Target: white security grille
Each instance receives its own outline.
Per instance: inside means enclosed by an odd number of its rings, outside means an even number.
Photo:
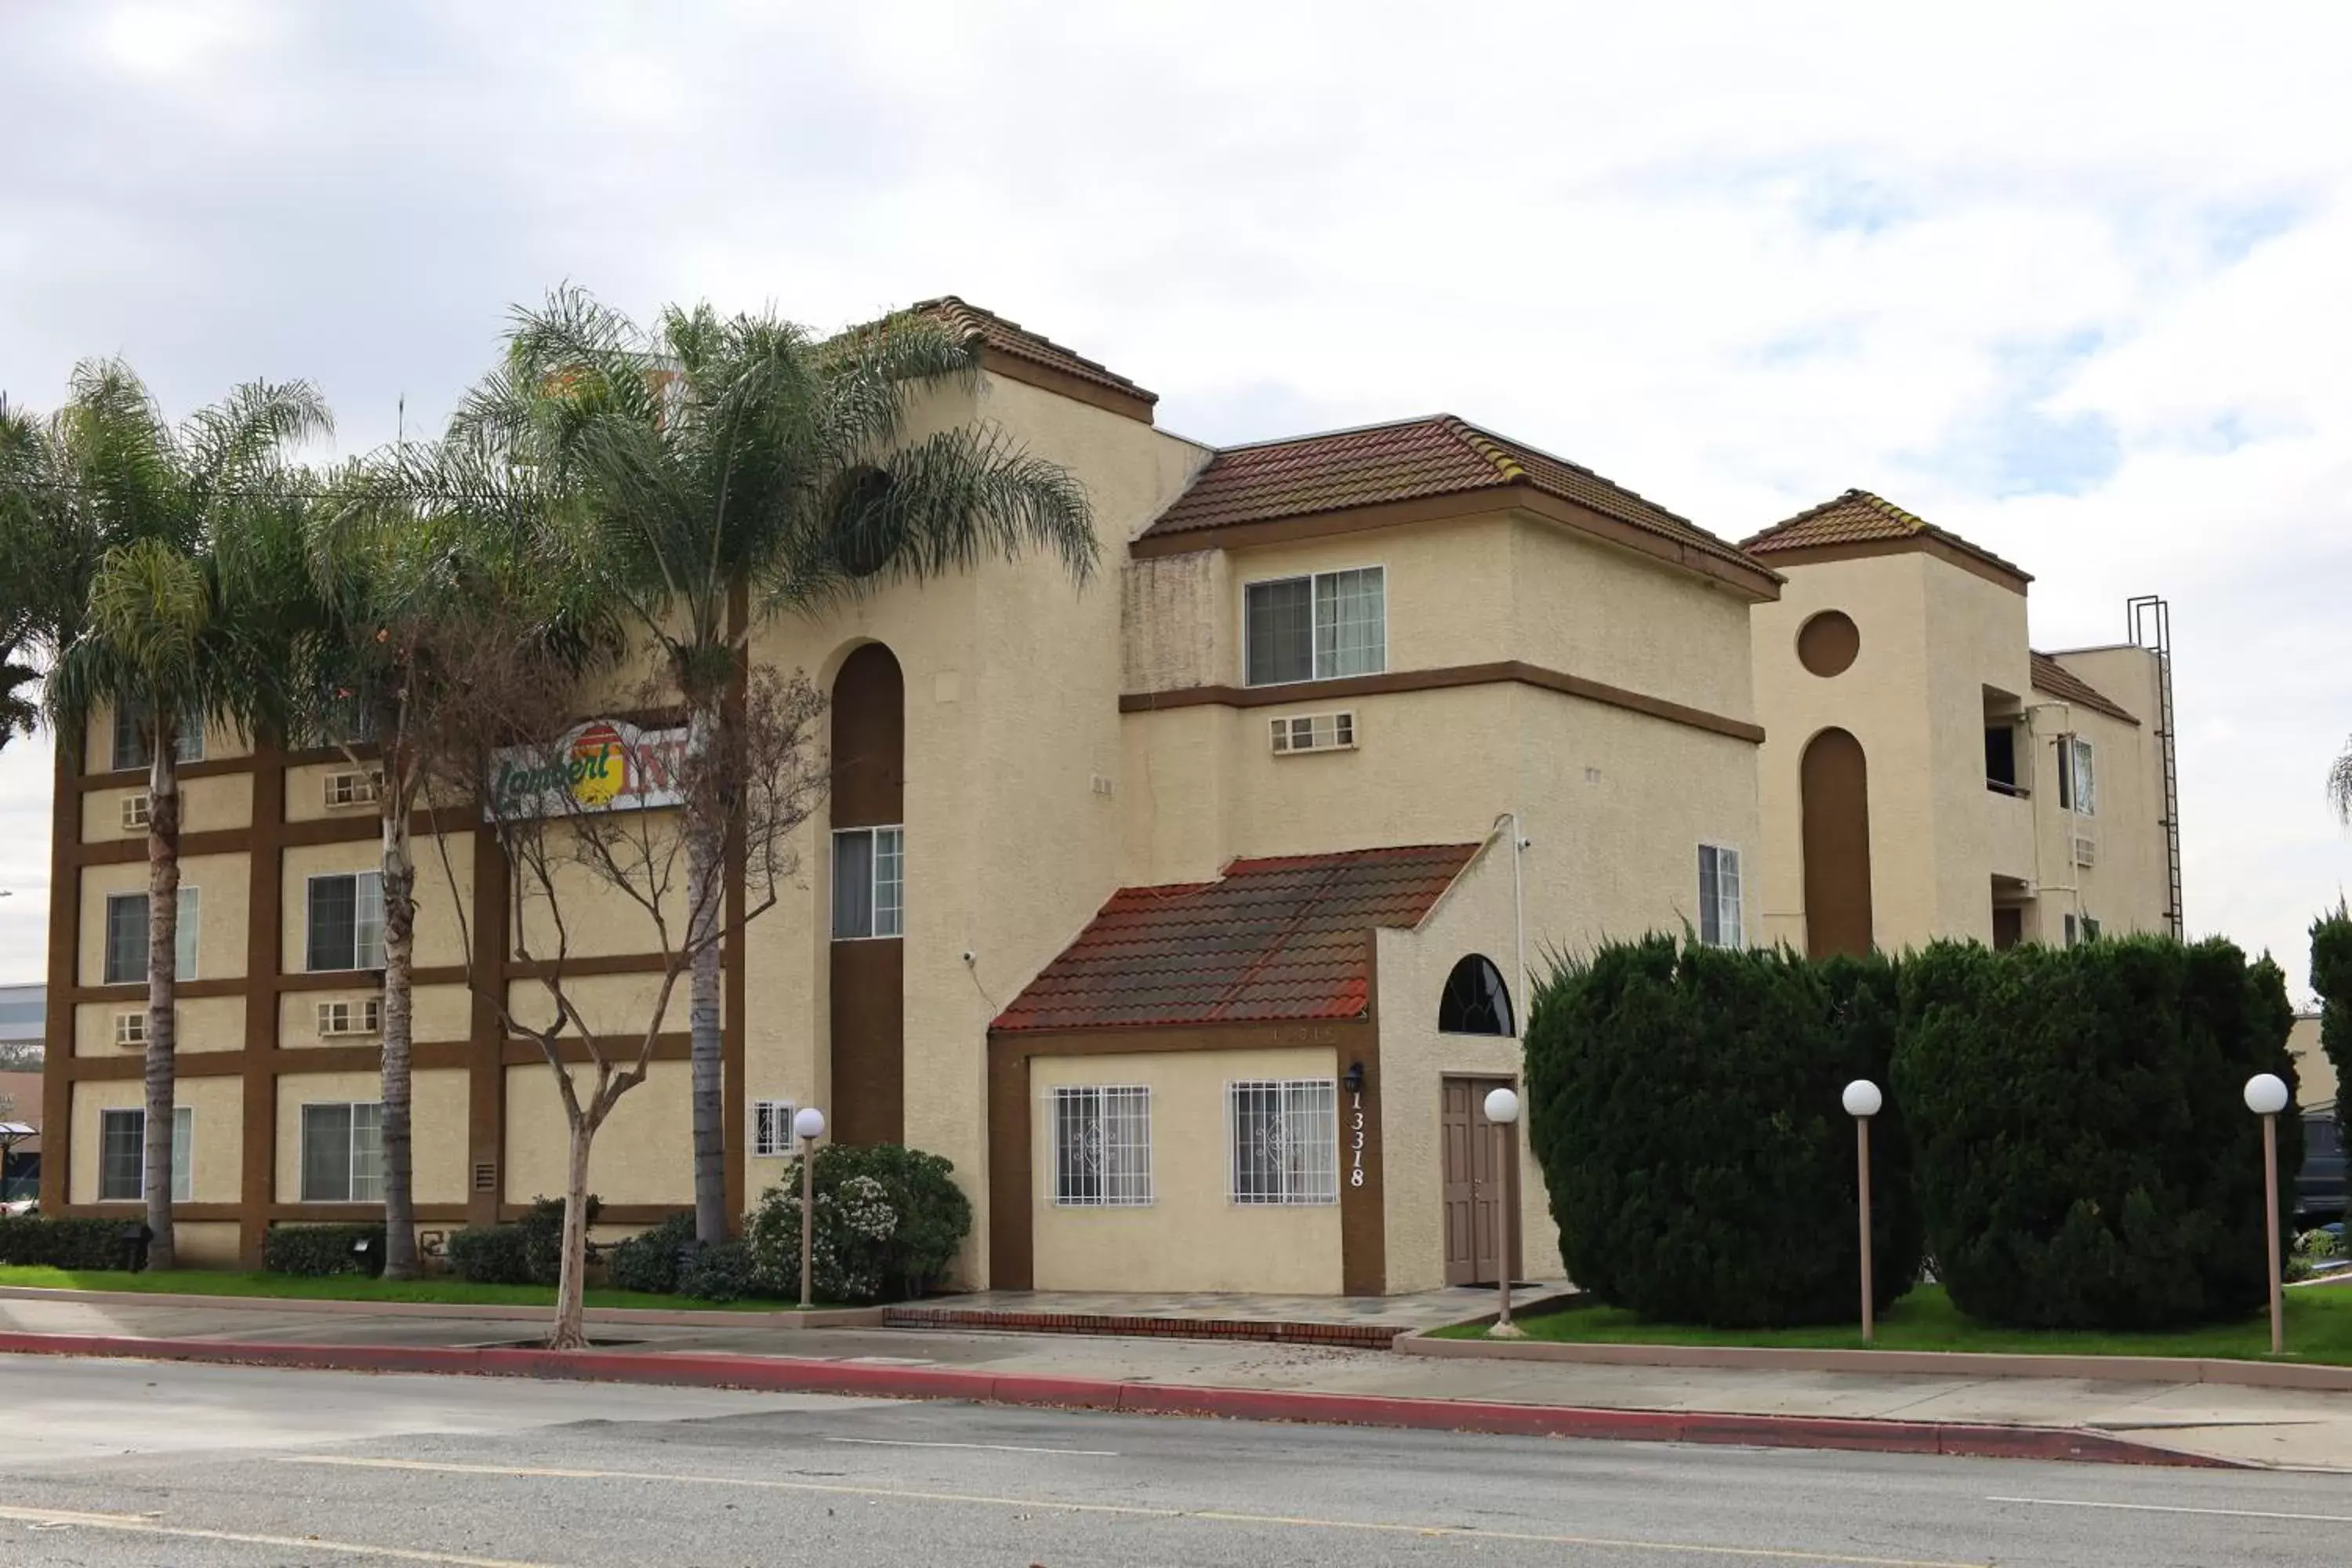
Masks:
[[[757,1158],[789,1157],[793,1152],[793,1124],[797,1109],[792,1102],[781,1100],[761,1100],[752,1104],[751,1153]]]
[[[382,797],[382,773],[372,770],[343,770],[324,774],[323,785],[324,805],[331,810],[376,804]]]
[[[1271,720],[1271,746],[1276,754],[1351,749],[1357,745],[1356,714],[1350,710],[1332,712],[1280,717]]]
[[[1237,1204],[1317,1205],[1338,1202],[1338,1154],[1336,1084],[1328,1080],[1240,1080],[1227,1086],[1232,1201]]]
[[[145,831],[151,824],[151,807],[149,795],[142,793],[123,797],[121,803],[121,826],[124,831]]]
[[[1055,1205],[1066,1206],[1144,1206],[1153,1202],[1149,1089],[1139,1086],[1056,1088],[1054,1093]]]
[[[317,1028],[320,1037],[343,1037],[378,1034],[381,1029],[381,1001],[375,997],[354,1001],[347,1000],[320,1002],[317,1005]]]

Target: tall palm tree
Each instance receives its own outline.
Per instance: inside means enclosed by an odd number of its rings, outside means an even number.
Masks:
[[[2347,742],[2347,746],[2331,765],[2326,786],[2330,803],[2341,820],[2352,824],[2352,742]]]
[[[57,575],[46,586],[37,637],[53,652],[44,704],[68,756],[78,753],[92,717],[108,709],[131,715],[149,765],[146,1116],[142,1184],[155,1268],[174,1262],[171,1190],[180,821],[179,752],[191,727],[219,721],[251,735],[282,710],[277,587],[290,563],[299,505],[286,459],[292,446],[331,428],[323,401],[310,384],[248,383],[174,428],[128,366],[101,360],[77,368],[67,404],[46,428],[40,500],[25,507],[47,535],[39,542]]]
[[[1097,552],[1087,495],[1075,478],[988,426],[910,435],[909,414],[919,394],[974,383],[977,355],[928,320],[902,315],[828,340],[770,315],[722,317],[708,305],[667,308],[646,329],[571,288],[515,316],[505,365],[461,407],[454,433],[549,475],[576,499],[560,514],[573,560],[661,661],[688,716],[689,751],[703,756],[721,732],[722,709],[749,648],[751,627],[732,608],[744,603],[754,616],[801,613],[897,581],[934,577],[1034,548],[1055,556],[1079,581],[1090,574]],[[697,1236],[715,1240],[726,1231],[719,945],[700,942],[691,973],[690,1022]],[[688,803],[689,919],[717,921],[725,849],[716,823]]]

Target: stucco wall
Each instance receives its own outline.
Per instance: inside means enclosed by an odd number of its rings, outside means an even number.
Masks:
[[[591,1152],[589,1189],[607,1204],[686,1204],[693,1201],[689,1066],[685,1062],[655,1063],[646,1082],[626,1093],[598,1134]],[[566,1189],[570,1130],[552,1073],[543,1063],[508,1068],[506,1121],[505,1201],[517,1204],[562,1195]],[[593,1069],[579,1066],[583,1098],[593,1081]]]
[[[234,997],[184,998],[177,1003],[177,1054],[185,1055],[242,1048],[245,999]],[[140,1056],[144,1048],[117,1047],[114,1035],[116,1015],[128,1012],[145,1014],[144,998],[122,1002],[78,1004],[75,1007],[74,1052],[76,1056]]]
[[[2295,1101],[2304,1111],[2333,1105],[2338,1095],[2337,1076],[2321,1044],[2321,1017],[2315,1013],[2297,1016],[2290,1032],[2289,1049],[2294,1058],[2297,1078]]]
[[[245,855],[187,856],[180,866],[182,889],[197,889],[198,931],[196,978],[230,978],[244,974],[249,885]],[[150,868],[142,860],[84,868],[79,958],[81,984],[94,985],[103,983],[107,898],[116,894],[147,892]]]
[[[2143,720],[2137,726],[2079,706],[2036,714],[2039,728],[2052,732],[2068,723],[2095,747],[2095,813],[2087,818],[2058,810],[2054,784],[2044,805],[2045,859],[2056,868],[2053,881],[2073,880],[2079,894],[2079,912],[2098,921],[2104,932],[2165,931],[2170,898],[2168,847],[2161,824],[2164,810],[2160,743],[2156,731],[2160,707],[2157,658],[2147,649],[2127,646],[2063,652],[2054,656],[2063,666]],[[2070,868],[2072,835],[2088,836],[2096,844],[2092,867]],[[2061,923],[2053,914],[2049,920],[2054,934]],[[2052,700],[2048,694],[2037,693],[2036,701]]]
[[[456,906],[464,905],[470,915],[472,838],[461,836],[449,839],[447,866],[456,877],[455,897],[439,852],[428,839],[417,845],[415,962],[420,968],[461,965],[467,960]],[[374,839],[287,847],[281,857],[281,963],[286,973],[302,973],[307,962],[308,881],[313,876],[367,872],[381,869],[381,849]]]
[[[246,773],[180,780],[183,833],[205,832],[244,827],[251,822],[251,777]],[[93,790],[82,795],[81,840],[88,843],[146,838],[144,828],[125,830],[121,822],[122,802],[147,794],[143,783],[136,787]]]
[[[461,1203],[467,1196],[467,1082],[463,1069],[434,1069],[416,1072],[413,1077],[412,1163],[415,1202],[422,1204]],[[300,1134],[302,1107],[309,1104],[381,1102],[381,1075],[371,1072],[285,1073],[279,1078],[274,1167],[275,1198],[279,1203],[301,1203]]]
[[[1037,1102],[1033,1113],[1034,1285],[1039,1289],[1142,1290],[1237,1290],[1307,1294],[1337,1293],[1342,1288],[1339,1206],[1235,1205],[1231,1200],[1225,1086],[1240,1079],[1333,1079],[1337,1069],[1332,1050],[1288,1047],[1277,1050],[1141,1053],[1136,1055],[1032,1058],[1029,1083]],[[1154,1201],[1150,1206],[1114,1208],[1060,1207],[1052,1203],[1053,1141],[1052,1093],[1056,1087],[1141,1085],[1150,1088]]]
[[[242,1096],[240,1080],[231,1078],[184,1078],[175,1084],[174,1105],[190,1109],[192,1124],[192,1203],[234,1203],[238,1199],[241,1176]],[[138,1079],[78,1081],[74,1092],[68,1202],[97,1203],[100,1152],[100,1119],[101,1110],[143,1107],[144,1085]]]

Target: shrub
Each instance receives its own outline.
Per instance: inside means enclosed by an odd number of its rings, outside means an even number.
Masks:
[[[1857,1077],[1885,1084],[1895,1020],[1894,964],[1883,958],[1812,963],[1784,952],[1724,950],[1654,936],[1605,945],[1587,962],[1557,962],[1536,997],[1526,1049],[1531,1146],[1544,1173],[1570,1277],[1600,1299],[1655,1319],[1736,1328],[1844,1321],[1859,1318],[1856,1140],[1840,1094]],[[1920,1227],[1909,1195],[1908,1151],[1899,1097],[1892,1094],[1873,1127],[1874,1294],[1883,1306],[1910,1288],[1920,1266]]]
[[[691,1212],[670,1215],[642,1233],[614,1245],[607,1254],[610,1283],[617,1289],[669,1295],[678,1290],[679,1253],[695,1243],[695,1221]]]
[[[451,1234],[446,1244],[449,1267],[459,1279],[473,1283],[508,1285],[530,1283],[521,1226],[510,1223],[461,1227]]]
[[[23,1217],[0,1218],[0,1266],[37,1266],[68,1269],[108,1270],[123,1268],[129,1252],[122,1237],[125,1226],[139,1224],[137,1220]]]
[[[944,1158],[896,1144],[856,1148],[827,1144],[815,1156],[814,1179],[817,1226],[813,1240],[813,1295],[829,1302],[868,1302],[916,1294],[942,1279],[971,1223],[971,1203],[952,1180],[952,1164]],[[793,1159],[751,1215],[747,1229],[759,1293],[796,1300],[800,1290],[800,1159]]]
[[[2027,944],[2000,952],[1941,942],[1905,961],[1900,985],[1902,1036],[1893,1076],[1917,1147],[1917,1193],[1938,1275],[1961,1311],[1990,1321],[2023,1327],[2152,1328],[2221,1319],[2258,1309],[2267,1294],[2259,1131],[2241,1100],[2246,1078],[2266,1070],[2294,1081],[2284,1042],[2292,1016],[2279,970],[2266,960],[2252,966],[2231,943],[2137,936],[2060,949]],[[2280,1117],[2280,1158],[2288,1184],[2300,1159],[2300,1122]]]
[[[2338,1085],[2352,1085],[2352,915],[2340,906],[2338,910],[2314,922],[2311,932],[2311,980],[2321,999],[2320,1037],[2323,1053],[2333,1067]],[[2335,1103],[2338,1126],[2352,1135],[2352,1097],[2339,1092]]]
[[[713,1302],[730,1302],[758,1294],[756,1269],[749,1245],[741,1239],[730,1238],[709,1244],[689,1241],[676,1267],[676,1294]]]
[[[385,1227],[381,1224],[280,1225],[270,1228],[265,1236],[263,1263],[267,1272],[289,1276],[321,1277],[344,1275],[380,1276],[384,1266]]]

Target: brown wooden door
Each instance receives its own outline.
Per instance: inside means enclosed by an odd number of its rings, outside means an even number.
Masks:
[[[1508,1086],[1505,1079],[1447,1077],[1442,1080],[1441,1112],[1444,1265],[1447,1284],[1496,1283],[1502,1272],[1503,1215],[1507,1186],[1504,1166],[1505,1132],[1487,1121],[1483,1110],[1485,1097],[1493,1088]]]

